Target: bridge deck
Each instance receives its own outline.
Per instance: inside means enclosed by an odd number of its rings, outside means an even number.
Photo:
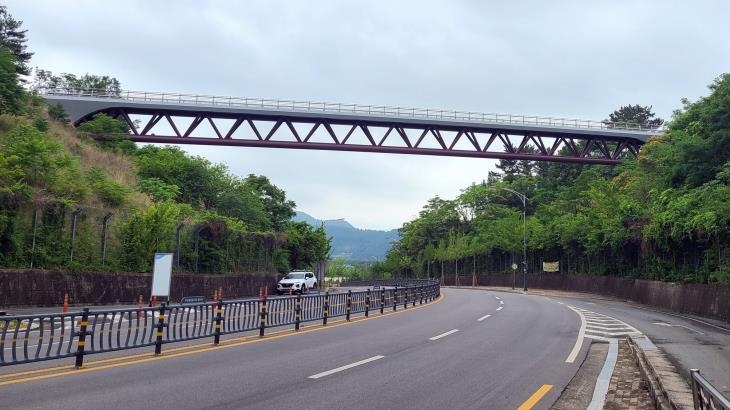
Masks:
[[[129,112],[148,113],[152,111],[172,111],[182,115],[188,114],[192,116],[202,112],[213,114],[222,118],[235,118],[243,114],[270,118],[283,117],[309,122],[325,119],[333,123],[349,124],[355,121],[364,121],[372,125],[390,126],[395,123],[401,126],[452,128],[456,130],[465,127],[487,131],[500,130],[583,136],[587,135],[621,139],[632,139],[644,143],[650,137],[659,133],[657,129],[621,124],[609,124],[599,121],[522,115],[470,112],[416,108],[269,99],[207,96],[166,93],[124,91],[119,95],[71,92],[60,90],[42,90],[41,94],[48,100],[61,103],[74,123],[79,123],[96,113],[122,107]]]

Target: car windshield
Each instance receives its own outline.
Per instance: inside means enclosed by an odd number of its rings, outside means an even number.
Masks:
[[[305,274],[303,273],[290,273],[286,275],[284,279],[303,279],[305,278]]]

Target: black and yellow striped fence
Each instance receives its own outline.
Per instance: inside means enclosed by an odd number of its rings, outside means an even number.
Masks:
[[[223,335],[259,330],[259,336],[264,336],[267,328],[293,326],[298,331],[300,324],[321,320],[325,326],[328,318],[361,314],[367,316],[376,310],[383,314],[387,307],[395,310],[419,299],[423,303],[436,299],[440,293],[438,281],[405,281],[390,282],[366,283],[352,283],[346,285],[363,287],[367,290],[242,300],[221,301],[191,304],[162,305],[158,307],[133,307],[109,310],[88,310],[67,313],[12,316],[0,316],[0,366],[74,357],[76,366],[81,368],[85,355],[154,346],[154,354],[161,354],[164,344],[207,338],[218,344]]]

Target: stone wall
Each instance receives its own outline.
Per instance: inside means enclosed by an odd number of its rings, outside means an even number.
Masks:
[[[136,302],[140,294],[148,301],[152,278],[152,274],[108,273],[99,274],[91,273],[68,273],[33,270],[0,270],[0,307],[17,306],[45,306],[62,305],[65,292],[69,294],[69,303],[73,305],[80,304],[123,304]],[[171,293],[171,301],[179,301],[182,296],[206,296],[211,299],[215,289],[222,288],[224,298],[233,298],[258,295],[259,287],[267,286],[270,292],[274,289],[277,279],[276,275],[255,274],[235,275],[213,275],[179,274],[173,273]]]

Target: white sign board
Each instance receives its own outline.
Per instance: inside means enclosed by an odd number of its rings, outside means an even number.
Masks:
[[[518,268],[518,265],[515,263],[512,264],[512,269],[515,270]]]
[[[156,253],[154,259],[153,278],[151,296],[160,296],[169,297],[171,282],[171,278],[173,258],[173,253]]]

